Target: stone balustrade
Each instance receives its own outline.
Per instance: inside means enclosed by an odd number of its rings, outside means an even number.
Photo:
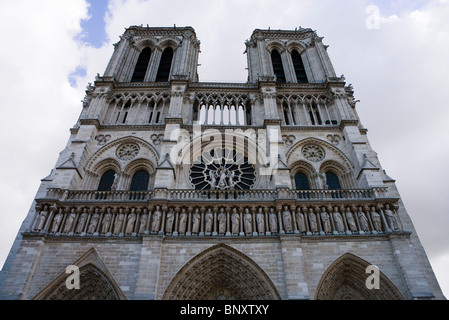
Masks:
[[[288,189],[266,190],[210,190],[166,189],[157,189],[153,191],[121,191],[123,190],[109,191],[77,190],[66,190],[55,188],[49,188],[47,192],[46,199],[55,199],[65,201],[109,202],[147,201],[157,199],[161,199],[187,201],[210,200],[257,201],[273,201],[277,199],[289,199],[299,201],[346,200],[370,200],[388,198],[387,189],[378,187],[370,189],[350,190],[294,190]]]

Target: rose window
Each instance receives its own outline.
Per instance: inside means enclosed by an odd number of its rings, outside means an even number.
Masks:
[[[122,160],[130,160],[137,156],[139,152],[139,146],[136,144],[132,143],[128,143],[122,145],[118,147],[116,153],[118,158]]]
[[[247,190],[253,187],[256,178],[254,166],[248,162],[248,158],[234,150],[224,149],[214,150],[204,152],[193,164],[190,169],[190,180],[197,190]]]
[[[325,150],[321,147],[317,145],[307,145],[302,148],[302,153],[304,157],[308,160],[313,162],[317,162],[323,160],[325,156]]]

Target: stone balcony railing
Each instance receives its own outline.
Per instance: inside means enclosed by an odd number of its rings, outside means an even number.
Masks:
[[[369,189],[327,190],[294,190],[282,188],[275,190],[210,190],[166,189],[157,189],[153,191],[122,191],[120,190],[112,191],[72,190],[65,190],[57,188],[49,188],[45,199],[53,199],[63,201],[111,202],[147,201],[154,200],[163,199],[175,201],[202,201],[206,200],[229,201],[273,201],[279,199],[287,199],[299,201],[311,201],[338,200],[342,201],[349,200],[370,200],[388,198],[388,194],[386,188],[380,188]]]
[[[397,211],[398,199],[389,197],[385,188],[374,188],[366,190],[313,190],[303,191],[286,189],[237,191],[213,190],[206,191],[157,189],[150,192],[108,191],[110,192],[50,189],[44,198],[36,199],[36,213],[26,233],[30,235],[42,234],[57,236],[137,237],[143,235],[188,236],[267,236],[283,234],[298,234],[306,236],[374,235],[405,231]]]

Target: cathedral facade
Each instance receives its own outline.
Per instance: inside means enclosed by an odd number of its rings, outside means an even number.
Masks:
[[[383,170],[357,114],[353,88],[336,75],[321,37],[312,29],[280,30],[255,30],[245,43],[248,62],[248,78],[246,83],[222,83],[200,82],[197,71],[200,43],[192,27],[162,28],[131,26],[121,36],[103,76],[97,75],[94,84],[88,84],[79,120],[70,131],[69,140],[49,176],[43,179],[29,212],[23,223],[0,275],[0,299],[91,299],[202,300],[229,299],[250,300],[429,299],[445,299],[393,180]]]

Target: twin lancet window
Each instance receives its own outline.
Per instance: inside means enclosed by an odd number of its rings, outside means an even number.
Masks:
[[[145,81],[145,76],[149,67],[149,63],[151,58],[152,53],[150,48],[146,47],[140,53],[130,82],[141,82]],[[158,69],[155,80],[157,82],[167,82],[169,79],[170,72],[174,53],[172,47],[167,47],[162,53]]]
[[[296,79],[295,79],[297,83],[308,83],[308,80],[303,61],[301,56],[297,50],[293,50],[290,55],[293,66]],[[287,79],[281,55],[277,49],[273,49],[271,53],[271,57],[274,75],[276,76],[276,81],[279,83],[286,83]]]
[[[325,171],[325,183],[327,187],[328,190],[342,190],[339,178],[335,173],[331,171],[327,171],[326,173]],[[309,179],[307,175],[302,172],[297,172],[294,178],[296,190],[309,190],[311,189]]]
[[[150,176],[147,170],[142,169],[134,173],[133,177],[132,177],[130,186],[129,191],[144,191],[148,190]],[[98,188],[98,191],[108,191],[115,190],[118,176],[113,169],[108,170],[101,176]]]

